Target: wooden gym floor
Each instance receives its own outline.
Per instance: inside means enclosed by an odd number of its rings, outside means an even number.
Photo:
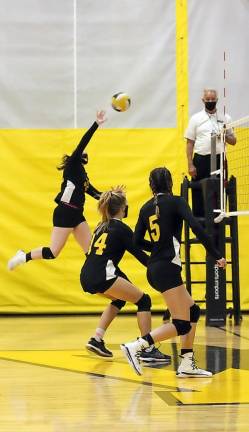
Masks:
[[[195,351],[199,366],[215,371],[214,378],[180,379],[175,376],[175,370],[177,366],[177,340],[161,344],[161,350],[172,355],[172,365],[157,368],[145,367],[143,377],[137,376],[126,362],[119,348],[120,343],[134,339],[138,334],[135,316],[119,316],[110,328],[105,338],[107,345],[114,353],[114,359],[103,359],[87,352],[83,346],[93,333],[98,321],[98,316],[59,316],[55,317],[1,317],[0,372],[0,432],[49,432],[120,431],[152,432],[175,431],[249,431],[249,316],[244,316],[240,327],[235,327],[229,321],[226,328],[207,328],[202,316],[197,334]],[[161,316],[153,316],[153,327],[161,324]]]

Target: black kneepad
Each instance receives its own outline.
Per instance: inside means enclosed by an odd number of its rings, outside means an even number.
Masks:
[[[197,305],[195,304],[190,307],[190,322],[197,323],[199,319],[200,315],[200,307]]]
[[[42,255],[43,259],[55,259],[55,257],[52,252],[50,248],[48,247],[43,247],[42,250]]]
[[[148,311],[150,311],[151,307],[151,299],[149,295],[147,294],[143,294],[143,295],[137,303],[134,303],[137,305],[138,309],[139,312]]]
[[[125,306],[126,303],[127,302],[119,299],[115,299],[117,300],[113,300],[111,303],[112,305],[116,307],[120,310]]]
[[[191,329],[191,325],[189,321],[177,319],[173,319],[172,322],[176,328],[178,335],[184,335],[188,333]]]

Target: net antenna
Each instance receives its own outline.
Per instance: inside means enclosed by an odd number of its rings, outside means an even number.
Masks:
[[[219,194],[220,200],[219,198],[220,208],[218,209],[214,209],[214,213],[220,213],[214,218],[214,222],[217,223],[221,222],[226,216],[226,175],[225,171],[226,149],[225,143],[226,131],[226,125],[224,122],[222,129],[219,133],[212,133],[211,140],[211,177],[219,176],[220,181],[219,184]],[[216,164],[217,146],[219,142],[221,149],[219,156],[220,162],[220,168],[216,170]]]
[[[213,222],[220,223],[225,217],[243,215],[249,215],[249,116],[237,120],[228,124],[224,123],[221,131],[217,133],[213,133],[211,137],[211,176],[219,176],[220,183],[219,187],[220,209],[214,209],[214,213],[218,213]],[[227,171],[229,171],[229,176],[232,176],[235,181],[235,202],[232,206],[232,212],[229,208],[227,211],[227,190],[229,190],[229,182],[227,178]],[[226,51],[223,52],[223,75],[224,83],[223,94],[224,106],[223,110],[224,120],[226,120],[226,80],[227,76],[226,71]],[[226,137],[235,132],[237,140],[236,145],[226,145]],[[220,168],[216,170],[216,151],[218,143],[220,144]]]
[[[222,147],[222,151],[220,154],[220,170],[211,171],[211,175],[220,175],[220,208],[213,211],[219,215],[213,220],[217,223],[221,222],[225,217],[245,215],[249,215],[249,116],[248,116],[224,125],[221,137]],[[226,198],[227,192],[227,183],[224,170],[224,162],[227,158],[229,176],[233,176],[236,180],[237,188],[237,211],[230,211],[227,208],[227,202]],[[235,134],[237,141],[236,145],[225,145],[226,136],[232,133]],[[216,147],[214,144],[211,148],[211,161],[212,159],[212,151],[216,153]],[[217,139],[217,135],[213,139],[216,145]]]
[[[226,133],[226,125],[224,121],[222,129],[217,134],[212,134],[211,139],[211,176],[219,175],[220,179],[220,209],[215,209],[214,212],[217,213],[219,212],[219,215],[215,217],[214,222],[218,223],[222,221],[226,215],[225,206],[226,208],[226,198],[225,179],[226,181],[225,174],[226,148],[226,139],[225,141]],[[224,103],[223,108],[223,112],[224,120],[226,117],[226,82],[226,50],[223,53],[223,78],[224,82],[223,93],[223,99]],[[220,153],[220,167],[218,171],[216,168],[216,149],[219,140],[221,146]],[[217,124],[219,121],[217,118]]]

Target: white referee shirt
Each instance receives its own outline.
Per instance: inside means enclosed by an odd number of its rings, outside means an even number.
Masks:
[[[204,108],[203,110],[195,114],[190,118],[189,123],[184,135],[184,138],[189,139],[195,141],[194,148],[194,153],[202,155],[207,155],[211,153],[211,132],[218,133],[222,131],[224,123],[228,124],[232,121],[231,117],[227,114],[224,116],[219,115],[216,111],[214,114],[207,113]],[[216,152],[219,153],[222,151],[221,142],[217,142]]]

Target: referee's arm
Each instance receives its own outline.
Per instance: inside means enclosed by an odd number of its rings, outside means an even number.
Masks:
[[[195,141],[187,138],[186,151],[187,158],[188,162],[188,172],[191,177],[195,177],[197,174],[196,168],[193,163],[193,157],[194,147]]]

